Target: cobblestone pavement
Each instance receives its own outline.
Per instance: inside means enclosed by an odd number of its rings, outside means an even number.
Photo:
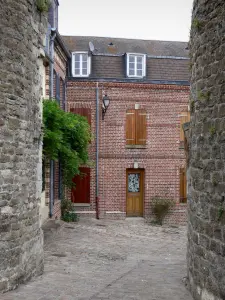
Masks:
[[[129,219],[125,221],[109,221],[85,220],[76,224],[70,223],[63,223],[57,233],[51,234],[52,230],[46,230],[45,255],[45,271],[43,275],[18,288],[17,290],[0,295],[0,300],[115,300],[119,299],[126,300],[188,300],[192,299],[184,284],[184,278],[186,274],[186,264],[185,260],[186,250],[186,231],[184,227],[179,228],[150,226],[139,219]]]

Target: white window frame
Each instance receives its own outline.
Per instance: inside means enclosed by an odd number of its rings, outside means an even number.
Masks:
[[[89,77],[91,70],[91,57],[89,56],[87,51],[75,51],[77,52],[72,52],[72,73],[73,77]],[[78,54],[86,54],[88,55],[87,64],[87,74],[84,74],[83,76],[82,69],[82,62],[80,59],[80,71],[79,75],[77,74],[75,74],[75,55]]]
[[[127,53],[127,77],[134,78],[142,78],[146,76],[146,54],[138,53]],[[134,75],[130,75],[129,64],[130,60],[130,56],[134,56],[135,58],[135,63],[134,61],[135,66],[134,73],[135,73]],[[139,57],[137,56],[142,57],[142,75],[137,75],[137,57]]]

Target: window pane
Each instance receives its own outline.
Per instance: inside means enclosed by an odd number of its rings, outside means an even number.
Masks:
[[[80,75],[80,69],[76,69],[75,67],[75,75]]]
[[[138,63],[137,64],[137,68],[138,70],[142,70],[142,64]]]
[[[87,75],[87,68],[83,68],[82,71],[82,75]]]
[[[83,69],[87,69],[87,62],[84,62],[83,60],[82,67]]]
[[[136,174],[129,174],[128,177],[128,192],[134,192],[132,193],[139,192],[140,192],[140,174],[138,173]]]
[[[135,69],[135,63],[129,63],[129,69]]]
[[[142,76],[142,70],[137,70],[137,76]]]
[[[137,57],[137,63],[141,63],[142,65],[142,57],[138,56]]]
[[[82,54],[82,60],[83,62],[87,62],[88,59],[88,55],[86,54]]]
[[[78,69],[80,68],[80,62],[75,61],[75,68]]]
[[[135,61],[135,57],[131,55],[129,57],[129,62],[134,62]]]
[[[80,60],[80,54],[76,54],[74,55],[75,57],[75,62],[79,62]]]
[[[129,69],[129,74],[130,76],[134,76],[135,74],[135,73],[134,69]]]

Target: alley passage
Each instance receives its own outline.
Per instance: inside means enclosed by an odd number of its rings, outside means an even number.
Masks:
[[[56,223],[49,223],[45,230],[45,273],[27,284],[21,286],[15,291],[0,295],[0,300],[103,300],[107,299],[114,300],[140,300],[188,300],[192,299],[185,287],[184,280],[186,273],[186,264],[185,260],[186,250],[186,231],[184,227],[180,228],[150,226],[139,219],[129,219],[125,221],[103,221],[91,220],[81,221],[77,224],[69,223],[58,223],[62,225],[56,230],[51,228]]]

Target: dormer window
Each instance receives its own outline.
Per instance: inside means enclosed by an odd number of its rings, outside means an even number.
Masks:
[[[72,73],[74,77],[88,77],[90,74],[90,57],[88,56],[88,52],[73,52],[72,59]]]
[[[128,53],[127,56],[127,76],[130,77],[141,78],[146,76],[146,55],[144,54],[138,54]]]

